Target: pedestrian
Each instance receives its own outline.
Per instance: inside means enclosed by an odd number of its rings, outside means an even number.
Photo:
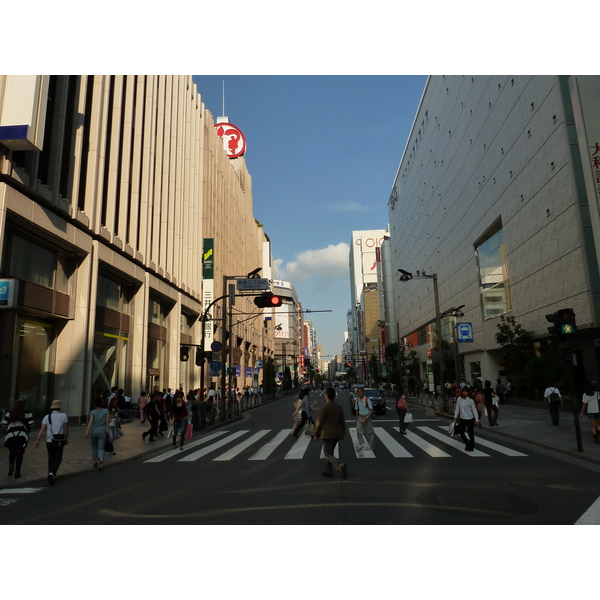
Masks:
[[[399,434],[406,434],[406,426],[405,421],[406,415],[410,413],[405,397],[403,393],[403,388],[399,386],[398,391],[398,397],[396,405],[396,409],[398,414],[399,420]]]
[[[109,452],[113,455],[117,453],[114,450],[114,443],[119,436],[118,429],[119,416],[121,412],[118,406],[118,395],[112,399],[107,410],[108,410],[110,417],[109,421],[110,431],[110,440],[113,445],[113,449]]]
[[[499,404],[504,404],[505,400],[506,392],[506,388],[502,383],[500,379],[497,379],[497,382],[495,392],[498,397],[499,401],[498,399]]]
[[[489,426],[497,426],[498,411],[498,407],[495,405],[493,400],[494,392],[491,386],[491,382],[487,379],[484,384],[484,388],[482,392],[484,399],[485,406],[487,411]]]
[[[149,401],[147,395],[147,391],[142,391],[137,403],[141,421],[143,424],[146,420],[145,408]]]
[[[34,446],[38,449],[41,437],[46,430],[46,447],[48,455],[48,481],[49,485],[54,485],[57,477],[57,472],[62,461],[64,447],[68,442],[68,416],[64,413],[60,412],[62,405],[61,400],[53,400],[50,407],[50,412],[42,419],[42,425]]]
[[[156,442],[155,438],[157,435],[157,430],[160,414],[157,404],[160,403],[160,393],[154,392],[151,397],[150,401],[146,407],[146,414],[150,427],[150,429],[142,434],[142,437],[145,442],[146,436],[149,436],[149,442]]]
[[[32,413],[26,410],[26,399],[19,398],[9,412],[6,412],[2,421],[2,426],[6,427],[5,441],[4,445],[9,451],[9,466],[8,477],[14,475],[15,479],[21,477],[21,468],[30,430],[34,423],[33,417]]]
[[[97,398],[94,409],[90,413],[86,431],[86,438],[90,438],[91,433],[91,440],[93,468],[97,468],[101,471],[103,468],[103,460],[105,452],[105,448],[106,440],[111,436],[111,415],[108,409],[102,407],[102,398]]]
[[[173,435],[173,448],[176,448],[177,442],[177,434],[180,433],[180,451],[183,450],[185,436],[189,413],[181,393],[176,391],[174,400],[171,407],[170,422],[170,426],[172,427]]]
[[[474,400],[478,414],[478,418],[480,422],[485,412],[485,402],[484,397],[481,390],[476,390],[475,396]]]
[[[545,390],[544,395],[544,401],[546,405],[548,405],[553,425],[559,425],[559,412],[560,406],[564,406],[563,400],[559,390],[554,384],[554,382],[551,382],[551,385]]]
[[[585,385],[580,415],[580,420],[586,413],[590,423],[594,441],[595,444],[600,444],[600,409],[598,397],[598,392],[593,383],[588,381]]]
[[[356,407],[356,431],[358,438],[358,444],[355,449],[359,451],[364,448],[364,441],[363,434],[367,441],[366,450],[372,450],[374,446],[374,432],[372,420],[373,410],[372,404],[368,398],[364,396],[364,387],[360,386],[357,390]]]
[[[321,439],[323,453],[327,462],[326,469],[321,475],[332,478],[332,471],[333,467],[340,471],[343,479],[346,479],[347,475],[346,465],[334,456],[335,448],[339,441],[345,441],[345,419],[342,407],[334,401],[336,393],[332,387],[328,387],[325,392],[326,403],[319,409],[314,434],[314,440]]]
[[[295,429],[292,433],[294,437],[298,438],[300,432],[304,426],[310,414],[310,392],[309,388],[303,388],[300,392],[298,398],[301,402],[301,419],[299,423]]]
[[[508,402],[508,398],[512,398],[512,384],[510,380],[508,380],[506,385],[505,396],[505,401]]]
[[[456,431],[460,436],[465,444],[465,451],[473,451],[475,439],[474,434],[474,427],[476,423],[480,427],[480,423],[475,403],[469,396],[468,389],[463,387],[461,396],[457,401],[454,416],[454,422],[459,421]],[[469,440],[465,435],[465,429],[467,429]]]
[[[292,414],[294,421],[293,427],[290,435],[294,436],[297,428],[302,419],[302,400],[299,399],[294,402],[294,406],[295,410]]]

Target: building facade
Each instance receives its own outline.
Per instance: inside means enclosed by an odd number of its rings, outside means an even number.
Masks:
[[[400,336],[411,343],[425,368],[428,349],[437,336],[433,274],[437,277],[440,313],[464,304],[459,322],[472,324],[472,341],[455,342],[454,319],[441,317],[442,338],[455,344],[464,364],[466,379],[495,379],[505,377],[496,336],[501,315],[513,316],[527,329],[533,331],[537,345],[550,343],[546,315],[568,306],[576,310],[578,333],[573,342],[580,378],[599,379],[599,339],[600,279],[598,269],[598,169],[593,157],[600,152],[598,129],[600,106],[599,77],[533,76],[434,76],[427,84],[397,173],[388,205],[390,226],[390,252],[394,267],[414,274],[411,281],[394,281],[395,318]]]
[[[85,418],[95,397],[116,385],[136,401],[142,390],[182,387],[186,391],[199,385],[200,370],[195,364],[193,351],[188,362],[180,362],[181,344],[201,344],[203,304],[203,237],[214,237],[215,296],[221,295],[223,275],[242,275],[263,264],[264,233],[252,216],[251,181],[242,157],[230,160],[190,76],[88,76],[38,76],[30,89],[13,76],[0,76],[0,275],[16,292],[0,309],[1,378],[5,382],[0,404],[5,409],[18,397],[26,398],[35,416],[45,413],[52,399],[60,398],[69,417]],[[243,351],[247,342],[260,345],[260,325],[235,331]],[[15,103],[38,106],[32,121],[20,124],[29,117],[14,112]],[[42,138],[30,132],[44,128]]]

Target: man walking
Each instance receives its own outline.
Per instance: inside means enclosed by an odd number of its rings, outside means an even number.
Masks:
[[[332,478],[332,468],[334,467],[340,471],[343,479],[347,478],[346,465],[334,456],[334,451],[338,441],[345,441],[345,420],[342,407],[334,401],[336,393],[333,387],[328,387],[325,392],[326,403],[319,409],[314,434],[314,440],[321,439],[323,452],[327,463],[326,469],[321,475]]]
[[[359,451],[363,449],[364,441],[363,434],[367,441],[366,450],[372,450],[374,445],[374,430],[372,421],[373,409],[372,405],[369,399],[364,396],[364,388],[360,386],[357,390],[356,409],[356,430],[358,438],[358,445],[355,450]]]
[[[559,425],[559,412],[560,406],[564,406],[561,394],[557,387],[554,386],[554,382],[551,382],[551,385],[545,390],[544,395],[544,402],[548,405],[553,425]]]

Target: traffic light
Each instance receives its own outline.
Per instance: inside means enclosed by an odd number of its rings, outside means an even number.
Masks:
[[[206,358],[205,354],[206,354],[201,348],[197,348],[196,350],[196,354],[195,361],[196,366],[202,366],[204,363]]]
[[[185,362],[189,361],[189,352],[190,348],[186,346],[181,346],[180,349],[180,360],[181,362]]]
[[[254,302],[257,307],[262,308],[278,307],[282,305],[282,299],[271,292],[263,292],[261,295],[254,298]]]
[[[567,308],[565,309],[561,309],[555,313],[546,315],[546,320],[552,323],[554,325],[548,328],[549,333],[559,338],[565,336],[567,337],[575,333],[577,328],[576,325],[575,314],[572,308]]]

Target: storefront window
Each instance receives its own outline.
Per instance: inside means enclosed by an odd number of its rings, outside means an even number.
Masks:
[[[22,280],[48,288],[53,289],[54,285],[54,278],[56,263],[56,257],[55,253],[37,245],[14,234],[12,241],[9,271],[11,276]]]
[[[130,383],[127,367],[127,360],[128,334],[107,328],[97,326],[94,341],[94,355],[92,395],[93,399],[98,395],[110,390],[115,385],[124,389],[127,394]]]
[[[27,401],[27,405],[36,418],[44,415],[47,409],[52,374],[54,369],[53,343],[55,334],[53,324],[37,319],[18,318],[17,323],[17,351],[14,356],[13,370],[14,380],[11,395],[14,399],[23,398]]]
[[[167,387],[173,387],[163,380],[166,372],[165,365],[166,343],[158,339],[148,338],[147,365],[148,374],[147,381],[147,388],[153,391]]]

